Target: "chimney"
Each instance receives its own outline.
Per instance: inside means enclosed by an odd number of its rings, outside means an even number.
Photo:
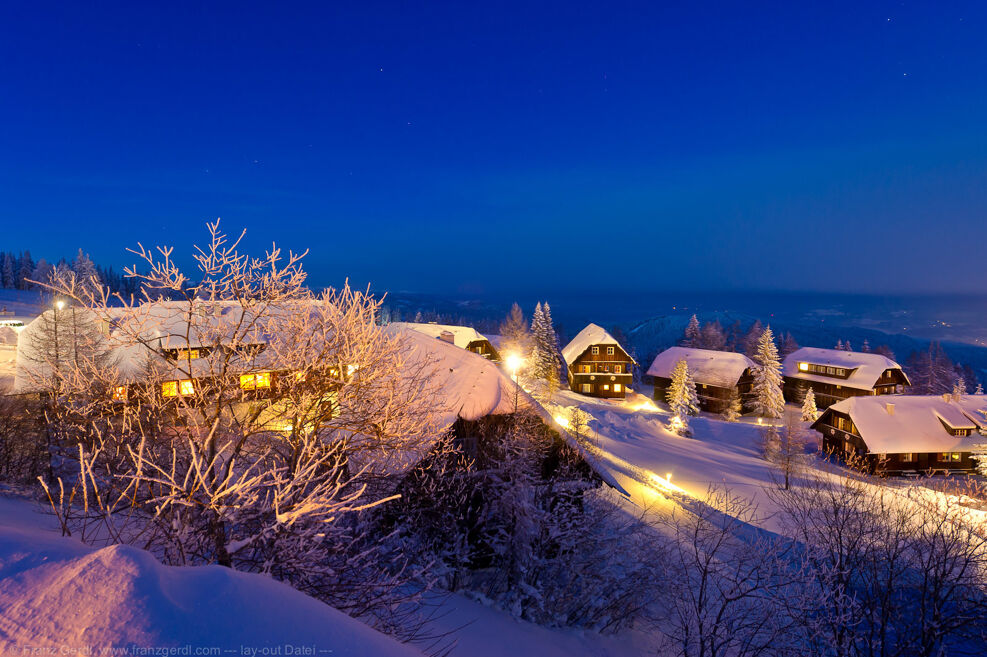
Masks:
[[[448,343],[454,344],[455,337],[453,333],[447,330],[443,330],[439,335],[439,339]]]
[[[894,416],[895,412],[895,404],[890,402],[885,403],[887,412],[890,416]]]

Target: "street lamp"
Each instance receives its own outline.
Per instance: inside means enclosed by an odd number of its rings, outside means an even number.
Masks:
[[[54,305],[57,311],[58,310],[63,310],[65,306],[65,302],[62,300],[57,300]]]
[[[524,360],[518,354],[508,354],[506,358],[505,362],[515,382],[515,389],[514,412],[516,415],[518,407],[519,384],[518,371]]]

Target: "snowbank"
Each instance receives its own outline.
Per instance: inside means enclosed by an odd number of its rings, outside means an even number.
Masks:
[[[267,577],[237,572],[217,566],[195,567],[164,567],[150,553],[128,546],[118,545],[97,550],[30,525],[28,514],[15,512],[7,499],[0,507],[0,654],[96,654],[110,647],[189,648],[192,655],[199,648],[227,651],[250,655],[249,650],[268,650],[268,654],[421,656],[418,650],[399,643],[340,612]]]

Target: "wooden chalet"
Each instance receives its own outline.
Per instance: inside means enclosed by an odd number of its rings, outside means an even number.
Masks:
[[[811,426],[820,433],[823,450],[845,459],[856,457],[864,460],[870,470],[889,474],[942,473],[970,473],[977,467],[970,454],[976,445],[987,442],[987,397],[970,395],[956,396],[947,394],[940,396],[899,395],[895,396],[855,396],[829,406]]]
[[[678,362],[685,360],[695,383],[701,409],[713,413],[721,413],[725,411],[734,395],[743,400],[750,394],[753,383],[752,369],[756,364],[744,354],[676,346],[662,352],[656,357],[647,373],[654,378],[654,400],[665,402],[667,390],[671,383],[672,372]]]
[[[784,394],[786,401],[800,404],[809,388],[813,390],[818,408],[826,408],[832,404],[851,397],[898,394],[903,393],[910,383],[900,365],[887,357],[878,354],[806,347],[799,349],[785,357],[783,362]]]
[[[479,355],[494,362],[500,362],[501,356],[496,348],[489,339],[471,327],[430,323],[392,322],[389,326],[409,329],[449,343],[461,348]]]
[[[589,324],[561,351],[568,370],[568,382],[571,390],[585,395],[604,398],[624,398],[628,384],[632,381],[632,369],[637,363],[615,339],[599,325]]]

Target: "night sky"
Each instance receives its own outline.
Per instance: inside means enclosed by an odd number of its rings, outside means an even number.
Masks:
[[[80,246],[101,263],[124,265],[127,245],[169,243],[186,252],[216,216],[231,230],[247,227],[250,247],[278,244],[311,251],[307,267],[314,283],[371,282],[379,289],[466,293],[768,289],[867,292],[987,291],[987,3],[870,3],[616,3],[283,3],[53,3],[7,0],[0,13],[0,250],[30,249],[36,257],[70,256]]]

